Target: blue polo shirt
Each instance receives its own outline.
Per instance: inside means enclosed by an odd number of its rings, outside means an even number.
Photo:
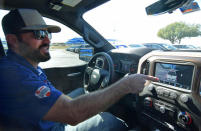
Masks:
[[[0,122],[8,126],[22,128],[26,130],[51,130],[52,127],[57,126],[61,123],[59,123],[41,120],[53,105],[62,93],[58,90],[48,81],[46,76],[40,67],[35,68],[22,57],[18,55],[11,50],[8,50],[7,54],[8,55],[0,59]]]

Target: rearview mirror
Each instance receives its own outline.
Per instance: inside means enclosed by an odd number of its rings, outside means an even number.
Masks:
[[[179,8],[185,4],[190,2],[193,0],[160,0],[156,2],[147,7],[146,6],[146,11],[147,15],[154,15],[166,13],[169,12],[167,13],[171,13],[178,8]]]

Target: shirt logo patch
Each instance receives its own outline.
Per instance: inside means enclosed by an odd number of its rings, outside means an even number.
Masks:
[[[50,96],[51,92],[50,93],[50,88],[46,86],[42,86],[38,88],[35,93],[35,96],[41,99],[42,98],[44,98]]]

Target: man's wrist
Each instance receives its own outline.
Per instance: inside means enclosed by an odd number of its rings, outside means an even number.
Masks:
[[[128,82],[129,80],[128,79],[128,75],[127,77],[123,77],[117,84],[122,92],[124,92],[125,95],[131,93],[131,90]]]

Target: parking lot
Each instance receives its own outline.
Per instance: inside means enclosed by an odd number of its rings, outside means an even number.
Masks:
[[[40,67],[45,68],[60,67],[66,67],[75,66],[83,64],[85,64],[85,62],[81,60],[79,60],[79,54],[72,52],[67,51],[64,49],[51,49],[50,51],[51,59],[49,61],[45,62],[41,62],[39,65]]]

